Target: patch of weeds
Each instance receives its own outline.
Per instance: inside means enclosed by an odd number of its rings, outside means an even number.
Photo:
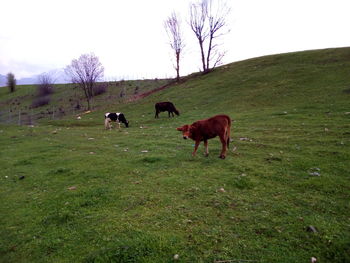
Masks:
[[[274,161],[278,161],[281,162],[282,160],[282,158],[275,156],[270,156],[264,159],[266,160],[266,161],[270,163]]]
[[[108,189],[104,188],[96,188],[94,189],[90,189],[86,191],[81,193],[79,196],[80,200],[79,201],[79,206],[82,207],[90,207],[96,205],[101,202],[105,202],[105,201],[109,200],[109,195],[110,191]]]
[[[70,174],[71,170],[69,168],[65,168],[59,167],[61,168],[54,169],[47,172],[48,177],[49,176],[56,175],[63,175]]]
[[[15,166],[19,166],[32,165],[33,163],[29,160],[21,160],[19,161],[14,164]]]
[[[241,190],[246,189],[252,189],[254,186],[254,184],[249,177],[245,176],[237,176],[239,177],[235,177],[226,182],[227,184],[228,185],[237,188]]]
[[[56,239],[49,239],[44,241],[41,248],[46,255],[50,255],[56,253],[62,246],[64,242],[64,241],[58,238],[54,238]]]
[[[346,238],[335,240],[330,244],[327,244],[323,251],[324,262],[341,263],[350,262],[350,237]]]
[[[92,171],[82,171],[78,172],[78,177],[83,177],[87,179],[85,180],[89,179],[93,179],[100,178],[101,176],[100,174]]]
[[[350,94],[350,88],[346,89],[345,90],[344,88],[343,93],[348,94]]]
[[[65,120],[55,121],[51,120],[47,122],[49,124],[56,127],[90,127],[94,125],[95,124],[88,120],[85,121],[81,120]]]
[[[173,262],[173,256],[176,254],[175,247],[176,240],[140,232],[130,231],[132,232],[122,235],[112,243],[115,244],[111,247],[98,250],[90,254],[83,262],[87,263],[106,262],[118,262],[122,263],[127,262]]]
[[[148,197],[141,196],[143,197],[133,196],[134,197],[129,196],[128,199],[123,202],[123,210],[126,211],[132,210],[135,209],[140,206],[146,206],[147,203],[151,202],[151,199]]]
[[[75,216],[72,212],[68,210],[62,209],[63,210],[58,210],[47,213],[49,214],[43,218],[42,223],[44,225],[54,225],[58,226],[68,224],[73,221],[74,221]]]
[[[148,163],[154,163],[162,161],[162,158],[158,157],[144,157],[142,160],[143,162]]]
[[[214,208],[221,210],[230,209],[235,209],[237,205],[234,201],[229,198],[222,197],[216,196],[218,197],[214,197],[206,202],[206,206]]]
[[[258,235],[267,236],[265,237],[271,238],[276,236],[277,234],[278,236],[278,232],[274,229],[267,227],[263,226],[265,227],[260,227],[255,229],[254,232]]]
[[[70,169],[66,168],[59,168],[54,171],[53,172],[53,173],[58,174],[66,173],[70,172]]]

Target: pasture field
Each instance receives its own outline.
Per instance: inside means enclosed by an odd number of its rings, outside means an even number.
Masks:
[[[310,262],[311,257],[317,258],[317,262],[350,262],[350,47],[283,54],[252,59],[223,66],[206,75],[193,75],[183,82],[134,102],[103,104],[79,120],[73,115],[57,120],[44,120],[33,126],[0,125],[0,262],[253,262]],[[234,120],[231,135],[230,151],[224,161],[218,158],[221,146],[218,138],[209,140],[209,157],[203,157],[204,148],[201,143],[196,157],[190,156],[195,142],[183,139],[176,127],[221,113],[229,114]],[[104,111],[122,111],[130,122],[130,128],[104,130]],[[154,119],[154,102],[170,100],[181,112],[179,117],[169,118],[162,112],[159,119]],[[8,95],[1,91],[0,100],[8,99]]]

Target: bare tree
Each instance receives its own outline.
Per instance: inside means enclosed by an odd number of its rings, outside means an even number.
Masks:
[[[215,1],[211,0],[201,0],[200,2],[191,4],[190,9],[190,25],[193,32],[194,32],[197,39],[200,47],[201,57],[203,72],[206,73],[217,66],[218,63],[220,63],[225,53],[218,49],[219,45],[214,41],[229,31],[222,32],[224,28],[227,24],[226,22],[226,18],[230,12],[230,9],[224,1],[219,0]]]
[[[88,104],[88,108],[90,111],[90,102],[94,94],[94,89],[95,83],[103,77],[104,73],[104,68],[100,62],[98,57],[92,53],[90,54],[83,54],[77,59],[72,60],[71,64],[66,67],[65,70],[66,74],[70,77],[72,82],[77,84],[83,91]]]
[[[42,73],[42,74],[38,76],[38,89],[37,87],[38,92],[38,96],[44,96],[49,95],[53,93],[53,85],[55,82],[55,81],[51,74],[47,73]]]
[[[10,73],[7,74],[7,86],[8,86],[11,93],[15,91],[16,85],[16,81],[15,76],[14,74],[10,72]]]
[[[174,67],[176,71],[176,80],[179,81],[180,79],[180,61],[181,53],[184,48],[184,43],[181,30],[181,22],[175,12],[173,12],[166,20],[164,23],[164,26],[170,40],[170,45],[173,50],[175,54],[176,63]]]

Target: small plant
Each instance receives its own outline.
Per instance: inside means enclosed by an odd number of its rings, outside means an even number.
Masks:
[[[42,106],[47,105],[49,104],[51,99],[49,95],[45,96],[40,96],[35,98],[32,103],[31,107],[33,108],[37,108]]]
[[[119,97],[121,98],[125,96],[126,94],[125,87],[123,87],[120,92]]]
[[[134,91],[134,95],[137,95],[139,92],[139,87],[137,87],[139,86],[135,87]]]

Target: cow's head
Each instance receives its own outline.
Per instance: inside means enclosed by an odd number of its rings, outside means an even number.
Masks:
[[[177,129],[178,131],[182,131],[183,137],[183,139],[188,139],[190,136],[190,125],[183,125],[182,127],[178,127]]]
[[[176,108],[174,111],[177,116],[181,115],[180,114],[180,113]]]

